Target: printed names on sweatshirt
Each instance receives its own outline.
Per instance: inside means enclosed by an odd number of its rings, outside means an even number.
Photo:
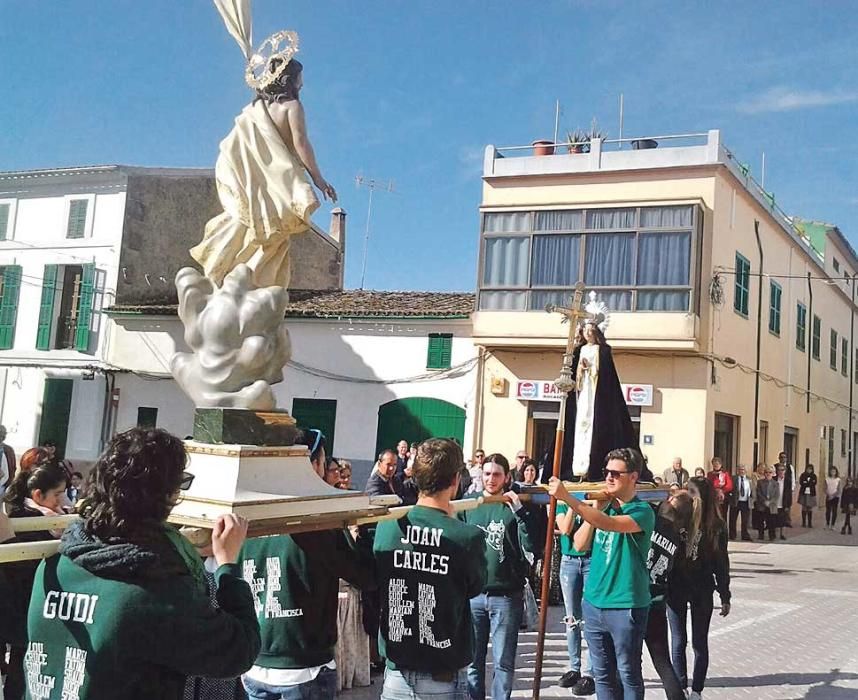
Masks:
[[[44,644],[40,642],[30,642],[24,658],[24,665],[30,697],[34,700],[49,700],[56,684],[56,678],[51,675],[43,674],[42,670],[48,663],[47,655],[44,650]],[[63,681],[60,700],[79,700],[80,692],[85,680],[87,651],[74,647],[66,647]]]
[[[417,611],[417,626],[419,643],[435,648],[442,649],[449,648],[452,643],[450,639],[436,640],[431,624],[435,619],[436,595],[435,586],[425,582],[418,582],[416,591],[409,587],[405,578],[390,578],[388,585],[388,637],[390,642],[402,642],[404,638],[414,636],[414,631],[408,618],[412,618],[416,607]],[[449,574],[449,555],[403,549],[395,549],[393,553],[393,567],[399,569],[405,569],[442,576]],[[401,540],[402,545],[440,547],[443,530],[439,528],[432,528],[407,525],[405,535]]]
[[[302,608],[283,609],[278,594],[282,589],[282,571],[280,557],[268,557],[265,561],[265,576],[257,577],[257,566],[254,560],[246,560],[243,564],[243,578],[248,583],[254,598],[254,605],[257,616],[262,616],[266,619],[275,619],[304,616]],[[260,597],[264,597],[264,602]]]

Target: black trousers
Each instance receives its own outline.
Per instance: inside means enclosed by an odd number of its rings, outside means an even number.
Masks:
[[[769,537],[770,540],[774,540],[776,532],[775,531],[778,524],[778,517],[777,513],[771,513],[767,511],[757,511],[758,517],[758,521],[757,530],[758,528],[759,539],[762,539],[764,531],[768,531]]]
[[[736,529],[737,519],[741,517],[741,534],[742,538],[746,539],[750,537],[748,527],[748,522],[750,515],[750,509],[748,501],[738,501],[737,503],[730,506],[729,521],[729,539],[736,539]]]
[[[665,604],[661,602],[652,604],[649,612],[648,623],[645,638],[646,645],[656,670],[660,678],[668,700],[686,700],[686,696],[671,662],[668,640],[668,624]]]
[[[826,499],[826,525],[833,527],[836,525],[839,501],[839,497],[835,497]]]

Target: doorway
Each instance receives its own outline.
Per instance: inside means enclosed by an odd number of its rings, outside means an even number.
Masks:
[[[796,465],[798,453],[798,429],[789,426],[785,426],[784,429],[782,450],[787,454],[787,462],[795,467]]]
[[[420,442],[431,437],[454,438],[461,446],[464,436],[465,412],[463,408],[449,402],[429,397],[410,397],[389,402],[379,407],[376,447],[376,454],[385,449],[394,449],[400,440],[408,442]]]
[[[56,454],[58,459],[65,458],[69,422],[74,380],[70,379],[46,378],[44,388],[38,444],[43,446],[48,439],[56,444]]]
[[[715,412],[715,418],[713,455],[721,458],[724,469],[729,472],[733,472],[737,461],[738,445],[738,430],[739,416]]]

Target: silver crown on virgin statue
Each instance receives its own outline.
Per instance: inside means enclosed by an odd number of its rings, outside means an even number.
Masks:
[[[276,81],[282,74],[288,64],[299,50],[299,36],[297,32],[290,30],[284,30],[275,33],[268,37],[250,57],[247,64],[245,75],[245,80],[250,87],[256,90],[262,90]]]

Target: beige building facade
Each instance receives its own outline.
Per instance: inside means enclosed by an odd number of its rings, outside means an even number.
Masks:
[[[790,220],[722,143],[719,131],[636,142],[591,142],[588,152],[534,155],[528,150],[487,148],[484,163],[477,304],[472,326],[480,357],[473,445],[512,455],[522,448],[538,458],[553,441],[560,401],[551,383],[559,371],[567,330],[557,314],[545,313],[546,304],[567,304],[577,281],[596,293],[613,311],[606,334],[643,451],[657,475],[679,456],[691,472],[717,455],[734,471],[736,464],[774,463],[783,448],[799,472],[810,462],[820,471],[834,464],[845,474],[858,447],[858,416],[855,412],[854,286],[858,260],[847,240],[834,226]]]

